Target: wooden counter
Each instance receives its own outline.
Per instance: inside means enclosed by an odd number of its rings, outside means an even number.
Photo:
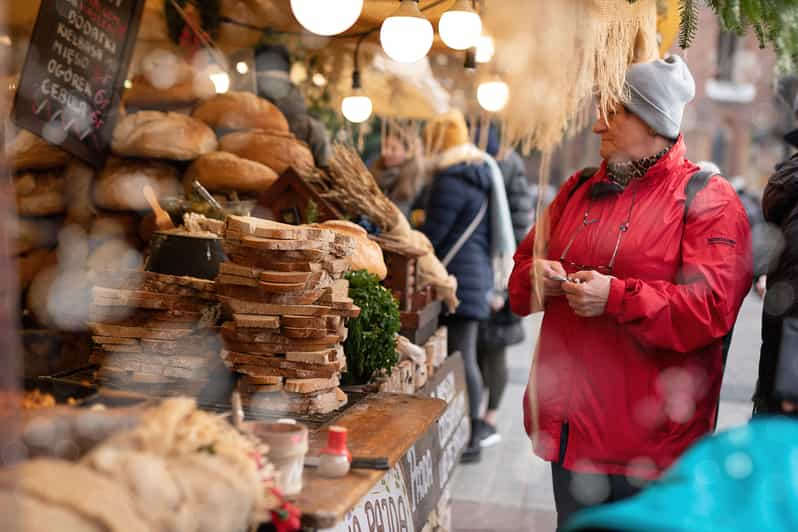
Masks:
[[[352,455],[361,458],[387,458],[392,469],[406,452],[433,426],[446,409],[447,403],[440,399],[432,399],[400,394],[376,394],[359,402],[334,421],[335,425],[349,428],[348,444]],[[346,477],[339,479],[327,479],[318,475],[315,468],[305,467],[303,479],[303,489],[295,502],[302,512],[302,525],[309,528],[331,528],[344,518],[388,471],[352,470]],[[326,443],[327,433],[323,428],[311,433],[309,456],[317,456]]]

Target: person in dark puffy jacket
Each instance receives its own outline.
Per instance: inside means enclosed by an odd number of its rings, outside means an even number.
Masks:
[[[497,412],[501,402],[507,382],[507,362],[506,357],[507,347],[522,342],[524,338],[524,332],[520,318],[511,311],[506,291],[501,296],[504,302],[500,309],[492,312],[489,320],[481,322],[478,337],[478,361],[484,383],[489,394],[487,410],[482,420],[476,428],[481,447],[489,447],[499,442],[502,438],[496,429]],[[506,194],[516,243],[520,243],[526,235],[533,222],[535,208],[533,195],[526,174],[523,159],[513,149],[501,149],[498,130],[492,123],[485,139],[485,148],[488,154],[495,158],[502,174]],[[475,132],[475,140],[478,146],[482,145],[482,130],[478,127]]]
[[[778,166],[765,189],[762,203],[765,220],[781,229],[783,238],[783,248],[776,260],[772,260],[767,275],[767,289],[765,294],[762,321],[762,343],[760,356],[758,381],[754,398],[754,414],[769,414],[781,412],[781,399],[774,390],[781,349],[784,319],[798,317],[798,153],[789,159]]]
[[[443,260],[477,218],[482,208],[488,204],[491,185],[489,170],[482,158],[484,154],[471,145],[465,120],[459,111],[452,111],[434,119],[425,128],[425,142],[434,174],[429,192],[425,222],[421,229],[431,242],[438,257]],[[490,217],[485,215],[446,266],[450,274],[454,275],[458,282],[457,293],[460,304],[454,314],[444,319],[448,327],[449,353],[460,351],[464,359],[468,392],[470,417],[472,421],[472,436],[463,458],[464,461],[477,461],[480,455],[479,441],[475,439],[483,386],[476,353],[479,322],[488,319],[491,311],[489,301],[493,287],[493,272],[491,262]]]

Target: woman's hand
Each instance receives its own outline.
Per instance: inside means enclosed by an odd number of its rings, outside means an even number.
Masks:
[[[564,295],[562,287],[563,279],[567,277],[565,270],[560,262],[540,259],[536,259],[534,263],[532,283],[535,284],[535,279],[540,279],[543,281],[544,297],[555,297]]]
[[[609,296],[611,281],[612,277],[601,274],[595,271],[580,271],[570,276],[567,282],[562,283],[562,287],[569,305],[577,316],[584,317],[596,317],[604,314]]]

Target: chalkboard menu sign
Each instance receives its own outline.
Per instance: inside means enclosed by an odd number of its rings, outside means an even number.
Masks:
[[[144,0],[43,0],[32,34],[14,102],[13,120],[17,125],[34,133],[96,167],[104,163],[117,115],[120,95],[126,77],[142,14]]]

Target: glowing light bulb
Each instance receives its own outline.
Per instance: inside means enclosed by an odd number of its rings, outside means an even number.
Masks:
[[[246,62],[241,61],[236,64],[236,69],[239,74],[244,75],[248,73],[249,71],[249,67]]]
[[[312,80],[313,84],[319,87],[323,87],[327,85],[327,80],[325,76],[320,73],[316,73],[312,76]]]
[[[351,122],[356,123],[361,123],[365,121],[371,116],[373,109],[373,105],[371,99],[367,96],[355,92],[353,95],[345,97],[342,102],[342,112],[345,118]]]
[[[230,79],[228,74],[223,72],[217,72],[209,75],[210,79],[214,85],[217,94],[225,93],[229,90],[230,86]]]
[[[452,8],[444,13],[440,19],[438,28],[441,38],[446,45],[455,50],[464,50],[476,45],[482,31],[482,22],[480,16],[472,9],[468,0],[457,0]]]
[[[503,110],[509,99],[509,88],[506,82],[500,81],[489,81],[481,84],[477,90],[477,99],[482,108],[490,112],[497,112]]]
[[[414,63],[424,58],[432,47],[434,35],[432,24],[420,13],[416,0],[402,0],[401,4],[395,13],[383,22],[380,32],[380,39],[383,49],[390,58],[400,63]]]
[[[495,44],[493,38],[489,36],[483,35],[478,39],[476,46],[477,50],[476,55],[476,59],[477,63],[487,63],[491,61],[495,52]]]
[[[330,36],[342,33],[349,29],[359,18],[363,8],[364,0],[291,0],[291,9],[298,22],[311,33],[324,36]]]

